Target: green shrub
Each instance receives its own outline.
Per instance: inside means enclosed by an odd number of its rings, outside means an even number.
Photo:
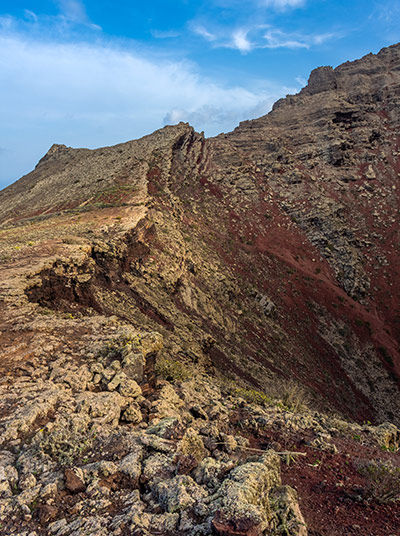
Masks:
[[[188,379],[192,376],[191,372],[185,364],[169,357],[162,357],[156,361],[155,370],[157,377],[172,382],[184,381]]]
[[[242,398],[248,402],[248,403],[261,405],[262,406],[268,406],[272,404],[272,399],[263,392],[255,389],[235,388],[234,391],[234,395]]]

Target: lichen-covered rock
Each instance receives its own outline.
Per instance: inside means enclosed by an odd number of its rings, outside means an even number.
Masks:
[[[119,392],[122,396],[130,398],[136,398],[141,396],[142,392],[141,388],[135,380],[128,378],[124,373],[124,377],[122,377],[119,386]]]
[[[165,417],[155,424],[148,427],[146,433],[151,435],[155,435],[161,438],[168,439],[177,439],[182,437],[184,429],[181,419],[178,417]]]
[[[184,404],[183,400],[179,396],[170,384],[165,384],[159,392],[157,400],[155,400],[152,406],[152,413],[155,419],[162,419],[166,417],[181,417],[181,411]]]
[[[220,499],[220,505],[213,519],[213,526],[218,534],[223,535],[235,534],[246,536],[261,536],[268,527],[272,516],[271,507],[269,503],[269,493],[272,488],[280,484],[280,463],[279,456],[272,451],[268,451],[258,462],[250,462],[235,468],[223,482],[218,492]]]
[[[161,453],[157,453],[150,456],[144,460],[141,481],[145,482],[149,482],[153,485],[161,480],[169,480],[174,474],[175,470],[175,466],[172,461],[171,457]]]
[[[81,469],[77,468],[75,470],[80,479],[84,480],[86,482],[91,482],[99,479],[103,477],[108,477],[116,474],[118,470],[118,466],[114,462],[105,460],[103,459],[98,462],[94,462],[83,466]]]
[[[69,523],[64,519],[51,523],[48,527],[50,534],[56,536],[79,536],[83,535],[90,536],[108,536],[109,534],[107,527],[108,522],[107,518],[100,516],[90,516],[86,517],[80,517],[74,520]]]
[[[40,393],[15,412],[1,423],[0,432],[0,444],[17,438],[19,434],[33,431],[32,427],[39,418],[44,417],[52,410],[60,399],[64,397],[62,389],[55,388],[54,384],[50,384],[47,389],[43,388]]]
[[[236,462],[232,461],[226,463],[222,462],[211,457],[208,457],[203,459],[199,465],[194,473],[194,477],[197,483],[205,485],[209,488],[215,488],[220,485],[223,478],[230,470],[234,468]]]
[[[160,503],[167,512],[172,513],[180,512],[187,509],[192,508],[195,504],[203,499],[207,496],[207,492],[194,481],[190,476],[184,475],[179,475],[168,481],[162,481],[157,484],[154,492]]]
[[[121,418],[122,420],[132,424],[138,424],[142,422],[143,420],[143,416],[141,411],[140,408],[137,403],[133,402],[131,402],[128,406],[123,412]]]
[[[141,462],[143,457],[143,450],[141,446],[137,445],[134,450],[123,458],[119,463],[119,470],[129,476],[134,484],[137,485],[141,474],[142,468]]]
[[[386,422],[372,428],[372,433],[375,438],[380,446],[384,448],[395,452],[399,450],[400,446],[400,429],[393,424],[388,422]]]
[[[272,534],[275,536],[307,536],[308,532],[307,527],[299,506],[297,493],[294,489],[288,486],[278,486],[271,491],[270,496],[270,500],[273,511],[274,519],[273,523],[274,527]]]
[[[150,534],[166,534],[164,535],[173,534],[176,530],[178,525],[179,519],[179,513],[164,513],[164,514],[151,515],[149,522],[149,530]]]
[[[0,452],[0,497],[12,497],[12,490],[15,486],[18,481],[18,471],[14,465],[15,461],[15,456],[9,451],[4,450]]]
[[[122,356],[122,364],[123,370],[127,377],[141,384],[144,378],[145,360],[144,356],[142,352],[138,352],[136,348],[132,348],[132,344],[123,349]]]
[[[108,392],[92,393],[86,392],[80,394],[77,399],[78,409],[81,413],[86,413],[93,419],[102,424],[110,424],[113,426],[117,426],[120,418],[121,408],[126,407],[126,401],[119,393],[113,392]]]
[[[93,376],[93,374],[86,365],[82,365],[82,366],[74,370],[64,364],[64,366],[59,366],[53,367],[50,377],[50,380],[57,384],[64,384],[69,387],[75,391],[84,391],[87,387]]]
[[[197,463],[201,462],[202,459],[206,457],[208,453],[205,447],[202,439],[198,432],[192,428],[187,428],[181,440],[178,445],[177,452],[178,455],[189,456],[194,458]]]

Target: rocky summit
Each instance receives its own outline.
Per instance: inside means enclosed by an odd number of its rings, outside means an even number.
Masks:
[[[400,304],[400,44],[333,69],[325,66],[312,71],[306,88],[277,102],[267,116],[242,123],[232,132],[208,139],[185,123],[166,127],[142,139],[94,150],[53,145],[33,171],[0,193],[0,534],[26,536],[149,536],[201,535],[244,536],[398,536],[400,523]]]

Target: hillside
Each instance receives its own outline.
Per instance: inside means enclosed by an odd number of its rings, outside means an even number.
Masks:
[[[5,534],[138,534],[234,534],[252,536],[267,534],[306,534],[322,536],[395,534],[400,518],[399,503],[375,502],[359,464],[382,457],[398,468],[400,409],[400,280],[400,198],[400,44],[335,68],[321,67],[312,72],[307,86],[298,94],[278,101],[268,115],[240,124],[233,132],[208,139],[185,123],[166,127],[142,139],[94,150],[53,145],[33,171],[0,193],[0,287],[1,393],[0,512]],[[318,512],[312,505],[329,497],[329,503]]]

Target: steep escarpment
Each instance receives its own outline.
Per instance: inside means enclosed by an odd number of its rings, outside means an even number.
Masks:
[[[22,522],[28,532],[72,535],[85,531],[92,534],[282,534],[288,525],[292,535],[305,535],[304,519],[312,534],[341,535],[352,533],[352,511],[365,529],[363,508],[379,511],[374,535],[393,532],[399,512],[391,505],[378,506],[377,491],[369,488],[357,451],[372,458],[384,448],[391,475],[396,476],[400,408],[399,211],[400,150],[399,145],[400,49],[398,45],[334,69],[325,66],[314,71],[303,91],[278,102],[269,115],[240,124],[233,132],[208,139],[187,124],[171,125],[139,140],[95,150],[54,145],[30,173],[0,193],[0,327],[2,384],[1,423],[3,434],[0,513],[10,535]],[[338,528],[331,526],[338,510],[313,511],[310,496],[319,502],[327,489],[335,508],[347,501]],[[323,471],[325,489],[310,468]],[[281,467],[280,459],[297,462],[292,469]],[[334,486],[341,471],[344,490]],[[299,502],[291,484],[301,492]]]
[[[317,403],[360,419],[394,419],[398,412],[399,365],[398,256],[398,150],[399,46],[334,69],[321,68],[313,72],[308,86],[297,95],[281,100],[267,116],[241,124],[234,132],[208,140],[185,124],[167,127],[141,140],[93,151],[53,146],[33,172],[0,193],[4,233],[28,225],[57,225],[57,218],[64,219],[65,232],[83,234],[89,250],[82,266],[75,268],[68,259],[58,260],[35,276],[26,293],[30,300],[49,307],[100,311],[151,327],[167,330],[173,344],[193,347],[197,359],[262,389],[290,380],[303,385]],[[138,212],[147,231],[141,239],[134,238]],[[90,218],[100,221],[96,231],[90,227]],[[83,232],[78,222],[89,222]]]

